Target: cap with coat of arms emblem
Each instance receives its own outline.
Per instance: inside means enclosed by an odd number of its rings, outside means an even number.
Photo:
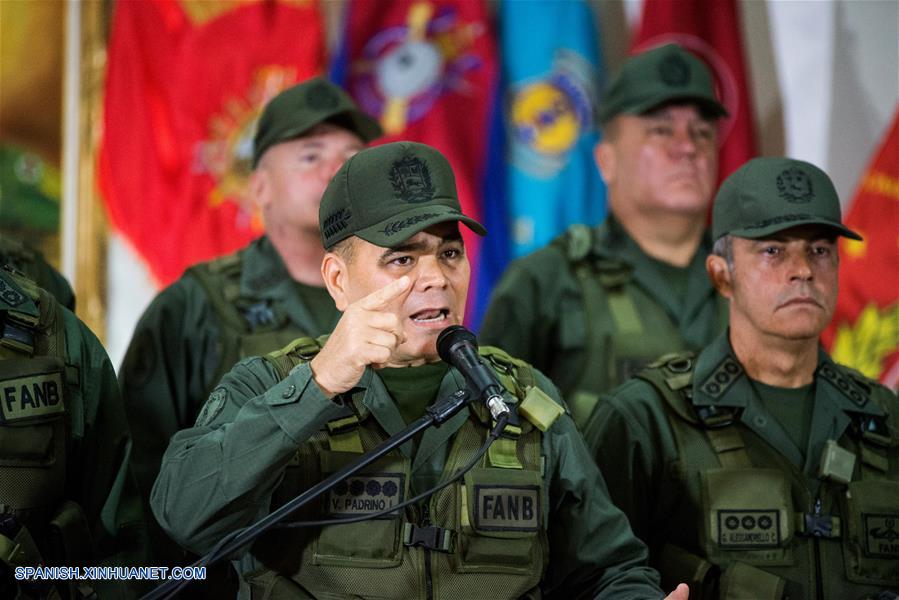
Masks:
[[[254,169],[265,151],[274,145],[299,137],[317,125],[326,122],[334,123],[354,133],[367,143],[383,135],[383,131],[377,121],[358,108],[349,95],[338,86],[322,77],[315,77],[284,90],[272,99],[265,107],[259,119],[254,140],[252,165]]]
[[[395,142],[363,150],[347,160],[334,176],[323,194],[319,214],[319,221],[323,246],[328,250],[339,242],[353,235],[381,247],[392,247],[404,242],[417,233],[435,224],[448,221],[461,221],[480,236],[487,233],[480,223],[461,212],[453,171],[447,159],[437,150],[427,145],[411,142]]]
[[[712,220],[712,235],[715,240],[726,234],[749,239],[758,239],[789,228],[807,224],[823,225],[833,229],[839,235],[858,240],[862,237],[843,225],[838,195],[831,180],[824,171],[805,161],[781,157],[764,157],[750,160],[727,178],[721,185],[714,202]]]
[[[668,102],[681,100],[696,103],[703,112],[717,118],[727,116],[727,111],[716,96],[713,79],[710,70],[700,59],[677,44],[669,43],[643,52],[627,59],[613,79],[602,98],[597,115],[600,123],[606,123],[621,113],[639,115]]]

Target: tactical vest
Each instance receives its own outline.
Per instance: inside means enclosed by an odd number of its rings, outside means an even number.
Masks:
[[[543,479],[542,432],[565,410],[537,388],[532,368],[494,348],[480,349],[514,398],[518,415],[525,415],[495,442],[479,464],[465,474],[464,478],[404,511],[401,517],[383,518],[316,529],[280,530],[253,548],[254,556],[267,567],[257,572],[243,574],[244,588],[252,598],[414,598],[539,597],[539,585],[548,563],[547,517],[549,506]],[[352,408],[302,445],[287,467],[282,483],[273,496],[273,506],[280,505],[378,444],[385,436],[373,417],[357,408],[362,402],[346,402]],[[297,511],[300,520],[356,516],[391,507],[424,490],[411,489],[410,460],[396,451],[340,484],[323,498],[319,506]],[[471,415],[451,440],[442,478],[446,478],[466,464],[483,444],[492,424],[488,411],[472,403]],[[298,363],[311,359],[321,346],[308,338],[269,358],[284,377]]]
[[[91,539],[83,512],[77,504],[65,498],[67,486],[74,475],[68,472],[69,458],[78,453],[84,425],[83,420],[73,416],[83,409],[78,391],[79,375],[77,368],[67,365],[63,316],[58,303],[29,280],[4,270],[0,272],[0,417],[0,561],[8,567],[48,564],[76,566],[89,560]],[[18,598],[57,593],[46,586],[22,584]]]
[[[242,251],[190,267],[187,272],[199,282],[215,312],[220,324],[218,347],[220,359],[214,375],[210,380],[202,397],[204,401],[213,388],[232,367],[243,358],[264,355],[283,347],[299,337],[311,333],[300,329],[293,323],[280,305],[247,298],[241,295]],[[202,403],[194,409],[198,412]]]
[[[559,336],[560,349],[577,360],[576,370],[566,364],[565,370],[576,374],[573,378],[564,374],[548,373],[564,391],[575,422],[582,427],[592,412],[600,394],[610,390],[665,353],[686,349],[677,327],[657,302],[632,284],[632,267],[624,262],[607,257],[597,257],[592,251],[595,243],[594,230],[583,224],[574,224],[555,243],[561,246],[578,283],[579,296],[564,304],[560,311]]]
[[[810,488],[808,478],[777,451],[739,424],[739,412],[725,407],[696,407],[692,402],[693,354],[668,354],[638,374],[663,396],[679,457],[671,473],[690,492],[663,537],[667,541],[654,566],[662,573],[663,586],[684,580],[691,585],[691,598],[753,599],[811,598],[874,599],[884,590],[899,591],[899,446],[895,419],[885,402],[878,404],[893,422],[853,412],[853,425],[834,443],[828,443],[823,460],[827,475],[816,492]],[[877,401],[864,377],[846,368],[819,374],[818,385],[834,385]]]

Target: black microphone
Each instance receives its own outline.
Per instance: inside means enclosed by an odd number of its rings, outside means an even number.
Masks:
[[[443,330],[439,335],[436,344],[438,354],[443,361],[453,366],[462,374],[471,390],[478,398],[483,398],[494,420],[498,420],[500,415],[505,413],[507,417],[511,413],[502,398],[503,389],[493,373],[481,360],[478,350],[477,338],[472,332],[460,325],[452,325]]]

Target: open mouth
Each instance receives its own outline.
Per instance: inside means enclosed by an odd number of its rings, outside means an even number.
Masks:
[[[435,323],[445,321],[447,318],[449,313],[448,309],[426,309],[413,314],[409,317],[416,323]]]

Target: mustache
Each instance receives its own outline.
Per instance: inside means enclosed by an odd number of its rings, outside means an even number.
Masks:
[[[792,289],[778,297],[776,303],[776,307],[781,307],[795,301],[810,301],[822,308],[826,305],[822,294],[809,286],[804,285],[797,289]]]

